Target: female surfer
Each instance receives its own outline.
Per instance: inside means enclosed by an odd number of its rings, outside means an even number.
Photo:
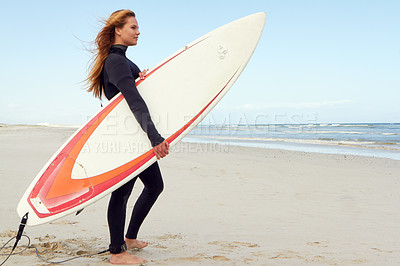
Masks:
[[[141,71],[133,62],[126,58],[125,54],[128,47],[136,45],[140,34],[137,20],[134,12],[127,10],[119,10],[112,13],[95,39],[96,48],[88,78],[88,91],[100,99],[103,92],[107,99],[110,99],[120,92],[122,93],[140,126],[146,133],[153,147],[153,151],[158,159],[165,157],[169,152],[169,144],[158,132],[152,121],[146,104],[136,88],[135,79],[140,78],[144,80],[147,70]],[[137,240],[137,235],[140,227],[163,188],[163,182],[157,161],[156,162],[138,175],[144,185],[144,189],[135,204],[125,238],[124,233],[127,202],[137,177],[129,181],[111,194],[107,215],[110,235],[110,244],[109,249],[111,254],[110,263],[115,264],[140,264],[146,261],[142,258],[131,254],[126,250],[136,248],[145,248],[149,243]]]

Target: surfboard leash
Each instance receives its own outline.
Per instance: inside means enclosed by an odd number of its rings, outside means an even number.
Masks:
[[[10,242],[15,238],[16,240],[10,253],[6,255],[8,256],[6,258],[0,265],[4,265],[4,264],[9,258],[13,253],[19,242],[23,234],[23,231],[26,225],[28,217],[28,211],[22,218],[21,223],[20,221],[19,229],[17,235],[9,240],[0,250],[0,251]]]
[[[23,233],[25,227],[28,219],[28,213],[26,213],[22,218],[19,227],[17,235],[8,240],[0,249],[0,253],[11,241],[15,239],[15,242],[10,252],[5,254],[1,253],[0,254],[0,256],[7,256],[5,260],[0,264],[0,266],[4,265],[9,258],[13,255],[16,255],[21,254],[27,250],[28,248],[32,248],[35,249],[35,252],[38,258],[43,261],[50,264],[59,264],[67,262],[78,258],[94,256],[95,255],[99,255],[105,253],[109,251],[109,249],[104,250],[96,253],[76,256],[65,260],[57,261],[50,261],[43,258],[39,253],[37,247],[31,245],[31,241],[29,236],[24,234]],[[26,237],[28,241],[27,245],[25,247],[22,251],[15,253],[14,252],[19,242],[22,237]]]

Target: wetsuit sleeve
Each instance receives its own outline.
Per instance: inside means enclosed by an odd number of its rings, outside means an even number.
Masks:
[[[158,132],[152,120],[147,106],[145,102],[139,93],[135,84],[135,80],[130,69],[129,64],[126,58],[119,56],[109,56],[106,61],[104,67],[109,77],[110,82],[120,90],[127,102],[136,119],[140,125],[144,132],[146,132],[149,139],[153,147],[159,144],[165,140]]]

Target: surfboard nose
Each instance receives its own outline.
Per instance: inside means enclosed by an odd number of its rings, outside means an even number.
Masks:
[[[247,35],[252,35],[257,38],[261,37],[265,24],[266,20],[266,12],[258,12],[260,13],[255,13],[242,18],[238,20],[231,22],[234,24],[241,24],[241,30],[247,32]]]
[[[266,19],[266,17],[267,13],[265,12],[257,12],[259,13],[255,13],[252,15],[259,17],[260,19],[265,21]]]
[[[257,13],[250,15],[247,17],[249,20],[251,19],[257,22],[255,23],[258,24],[261,26],[261,31],[262,31],[265,25],[266,17],[266,12],[261,12]]]

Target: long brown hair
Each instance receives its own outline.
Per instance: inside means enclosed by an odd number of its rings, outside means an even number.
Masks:
[[[89,67],[89,75],[85,80],[88,86],[87,92],[92,92],[95,97],[100,99],[101,97],[103,88],[101,82],[101,74],[104,64],[105,60],[109,53],[111,47],[114,43],[115,39],[115,28],[122,28],[125,24],[128,17],[135,17],[135,13],[130,10],[119,10],[112,13],[108,19],[103,21],[104,26],[98,34],[94,42],[95,46],[94,53],[91,63]]]

